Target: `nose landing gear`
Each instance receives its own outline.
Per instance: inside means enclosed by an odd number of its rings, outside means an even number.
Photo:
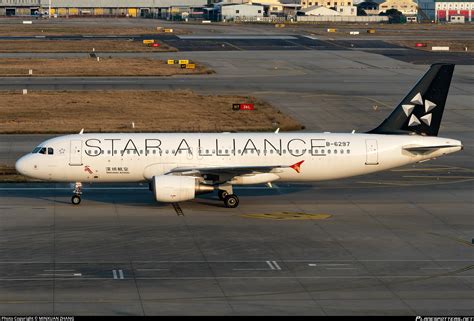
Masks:
[[[74,194],[71,199],[71,203],[74,205],[79,205],[81,201],[81,197],[80,196],[82,193],[82,184],[81,182],[77,182],[76,181],[74,190],[73,192]]]

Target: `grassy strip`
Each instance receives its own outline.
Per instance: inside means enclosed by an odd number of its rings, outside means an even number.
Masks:
[[[155,41],[161,45],[158,47],[148,47],[139,41],[121,40],[119,40],[0,40],[0,53],[14,53],[18,52],[41,53],[80,53],[82,52],[87,53],[92,52],[93,48],[98,52],[174,52],[179,51],[175,48],[170,46],[163,42]]]
[[[21,182],[34,181],[22,175],[18,174],[13,166],[1,165],[0,163],[0,182]]]
[[[211,132],[234,131],[270,131],[278,127],[285,131],[302,129],[302,125],[289,116],[282,113],[266,102],[255,98],[233,95],[202,95],[189,91],[64,91],[60,92],[45,91],[41,92],[31,92],[25,95],[20,93],[0,92],[0,133],[18,133],[22,134],[31,133],[78,133],[82,127],[88,132]],[[253,103],[256,110],[234,111],[231,106],[236,103]]]
[[[3,36],[54,36],[77,35],[127,35],[143,35],[158,36],[164,34],[163,29],[159,30],[156,28],[159,26],[149,27],[133,27],[122,25],[114,26],[115,22],[115,19],[98,18],[97,21],[100,25],[93,23],[86,25],[82,22],[67,24],[51,24],[43,22],[36,23],[34,20],[32,25],[23,25],[22,20],[18,20],[17,23],[0,24],[0,34]],[[173,34],[184,34],[189,32],[173,28]],[[112,26],[107,26],[108,21]]]
[[[99,54],[100,61],[94,58],[73,58],[51,59],[24,59],[8,58],[0,59],[0,77],[11,77],[28,76],[29,70],[33,70],[33,77],[53,77],[80,76],[84,77],[101,76],[167,76],[189,74],[209,74],[214,72],[200,64],[197,64],[195,69],[183,69],[178,65],[169,65],[164,61],[155,59],[137,58],[118,58],[102,57],[101,59]]]

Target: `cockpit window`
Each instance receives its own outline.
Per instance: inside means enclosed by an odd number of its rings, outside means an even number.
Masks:
[[[34,153],[38,153],[41,149],[41,147],[38,147],[34,148],[35,149],[31,152]]]
[[[54,153],[54,152],[53,148],[49,147],[48,148],[48,155],[53,155]]]
[[[46,150],[47,151],[46,147],[42,147],[39,151],[40,154],[46,154]]]

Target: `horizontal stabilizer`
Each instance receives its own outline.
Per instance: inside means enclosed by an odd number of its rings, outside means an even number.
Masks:
[[[440,145],[436,146],[425,146],[407,147],[403,147],[404,150],[417,154],[427,154],[434,151],[441,149],[447,148],[460,147],[459,145]]]

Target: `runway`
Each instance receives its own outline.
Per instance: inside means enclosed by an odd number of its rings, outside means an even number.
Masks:
[[[305,184],[274,184],[274,188],[255,186],[234,189],[241,199],[238,209],[226,209],[216,195],[206,195],[177,206],[156,203],[147,185],[85,185],[81,206],[70,205],[72,188],[66,184],[36,183],[0,184],[0,311],[7,315],[82,315],[87,314],[140,315],[250,315],[474,315],[473,186],[473,66],[460,64],[456,67],[439,135],[461,140],[465,150],[439,159],[382,173],[343,180]],[[304,124],[307,131],[362,132],[377,126],[428,68],[427,63],[420,65],[373,52],[348,49],[344,50],[271,50],[195,51],[146,55],[157,58],[188,58],[204,63],[216,71],[215,75],[159,78],[0,78],[0,90],[84,90],[129,89],[146,96],[146,90],[189,89],[205,94],[236,93],[265,99]],[[0,164],[9,164],[52,135],[0,135]],[[77,120],[86,131],[88,120]],[[56,56],[49,54],[36,54],[40,57]]]

